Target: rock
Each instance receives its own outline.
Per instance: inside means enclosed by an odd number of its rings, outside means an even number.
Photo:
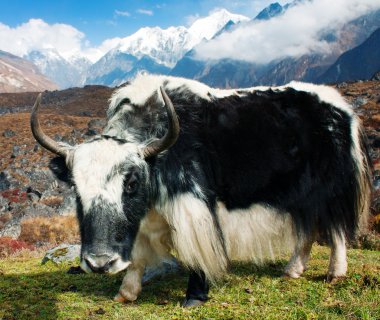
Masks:
[[[3,136],[7,138],[9,138],[15,136],[16,134],[13,130],[7,129],[3,132]]]
[[[22,151],[20,146],[14,145],[12,149],[12,153],[11,157],[13,158],[17,157],[17,156],[22,154]]]
[[[85,134],[85,135],[90,136],[96,136],[98,133],[99,132],[95,129],[88,129]]]
[[[380,71],[379,71],[375,73],[371,78],[372,81],[380,81]]]
[[[368,103],[368,99],[360,96],[358,97],[352,101],[352,104],[354,108],[358,108]]]
[[[2,191],[10,189],[11,184],[9,180],[7,172],[0,172],[0,191]]]
[[[69,192],[65,194],[64,199],[60,206],[58,208],[58,214],[61,215],[66,215],[71,213],[76,212],[76,199],[75,192],[73,191],[69,191]]]
[[[1,214],[1,213],[9,211],[8,210],[8,200],[3,197],[0,194],[0,216]]]
[[[40,263],[44,264],[49,261],[51,261],[57,264],[64,262],[70,262],[75,260],[75,259],[80,257],[80,253],[81,247],[80,245],[62,244],[58,246],[51,249],[47,251],[44,257]]]
[[[88,128],[90,129],[99,128],[103,128],[106,124],[107,123],[106,119],[93,119],[88,122]]]

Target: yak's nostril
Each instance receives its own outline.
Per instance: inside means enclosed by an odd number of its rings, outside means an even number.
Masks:
[[[96,273],[104,273],[108,271],[117,260],[117,257],[111,257],[113,256],[102,254],[104,255],[98,255],[90,254],[88,255],[84,255],[84,259],[86,263],[91,270]]]

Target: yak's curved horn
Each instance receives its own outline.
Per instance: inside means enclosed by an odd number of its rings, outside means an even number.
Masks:
[[[168,129],[166,133],[163,137],[152,142],[148,145],[142,150],[145,159],[156,155],[171,147],[176,141],[179,135],[179,124],[178,120],[173,104],[163,88],[164,87],[160,87],[160,91],[164,101],[166,110],[168,117]]]
[[[33,107],[30,120],[31,125],[31,129],[34,137],[39,144],[46,149],[58,155],[62,156],[66,158],[68,154],[69,150],[66,148],[61,146],[55,141],[46,135],[42,130],[38,117],[38,111],[40,106],[42,93],[40,93],[37,98]]]

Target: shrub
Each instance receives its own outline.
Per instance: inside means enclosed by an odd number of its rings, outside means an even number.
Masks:
[[[75,216],[68,216],[40,217],[35,217],[23,220],[21,224],[21,231],[19,239],[28,243],[37,245],[49,243],[54,245],[65,242],[68,243],[77,243],[80,241],[79,228],[77,220]]]
[[[15,253],[16,252],[24,249],[29,250],[34,250],[35,248],[34,246],[23,241],[17,240],[15,240],[9,237],[0,237],[0,257],[3,258]]]

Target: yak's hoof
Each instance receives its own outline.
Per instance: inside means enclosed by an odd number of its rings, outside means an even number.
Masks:
[[[282,274],[282,278],[289,279],[296,279],[300,278],[301,274],[296,273],[292,273],[286,272]]]
[[[202,306],[205,302],[205,301],[194,299],[188,299],[186,298],[182,303],[182,307],[186,307],[184,308],[191,307],[197,307]]]
[[[77,267],[72,266],[72,268],[71,266],[67,272],[69,274],[81,274],[86,273],[86,272],[82,270],[80,266],[75,266]]]
[[[341,281],[345,279],[347,277],[345,276],[334,276],[330,274],[328,274],[327,277],[326,281],[331,284],[336,284],[336,283]]]
[[[114,301],[122,303],[130,303],[135,301],[136,299],[137,301],[137,296],[131,295],[126,294],[119,291],[117,295],[114,297]]]

